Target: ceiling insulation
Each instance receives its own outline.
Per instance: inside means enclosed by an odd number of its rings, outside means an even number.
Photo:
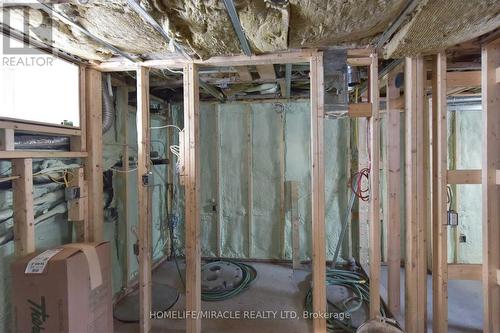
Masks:
[[[476,0],[472,1],[456,0],[422,0],[412,18],[404,25],[400,29],[384,48],[384,57],[389,58],[397,58],[419,54],[433,53],[463,42],[473,39],[498,28],[500,24],[500,0]]]
[[[71,54],[76,55],[84,59],[97,60],[103,61],[108,59],[113,55],[111,51],[84,35],[77,31],[73,31],[71,27],[57,20],[53,20],[48,14],[40,10],[33,9],[29,9],[29,23],[30,37],[47,44],[52,45],[56,48],[63,50]],[[24,31],[23,26],[24,19],[23,12],[26,8],[20,7],[10,7],[8,8],[2,8],[1,11],[9,11],[9,25],[13,28],[19,31]]]
[[[397,17],[409,0],[234,0],[241,24],[253,52],[257,54],[298,48],[355,47],[362,47],[374,41]],[[496,0],[421,0],[421,4],[411,18],[395,35],[385,48],[385,56],[390,57],[399,57],[438,50],[476,37],[500,26],[500,2]],[[222,0],[141,0],[140,4],[183,49],[204,59],[212,56],[242,54],[239,42]],[[128,6],[126,0],[89,0],[86,4],[76,0],[59,1],[55,8],[104,41],[127,53],[147,59],[160,59],[172,55],[173,46]],[[61,22],[38,10],[32,10],[30,31],[39,39],[53,44],[58,48],[85,59],[105,61],[114,55],[110,50]],[[21,19],[21,11],[9,7],[1,9],[17,12],[10,20]],[[54,29],[51,38],[48,32],[52,24]]]
[[[374,36],[384,31],[387,27],[398,15],[406,4],[406,0],[294,0],[290,0],[291,23],[290,28],[290,48],[309,47],[321,47],[339,45],[351,45],[368,44]]]

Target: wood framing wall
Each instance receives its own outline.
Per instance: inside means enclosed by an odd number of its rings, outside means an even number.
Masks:
[[[151,321],[150,314],[152,306],[152,283],[151,279],[152,259],[152,242],[151,238],[152,232],[150,198],[151,194],[149,181],[150,169],[150,147],[149,82],[149,69],[144,67],[137,68],[137,112],[136,121],[138,144],[137,175],[138,211],[139,237],[139,284],[140,306],[140,333],[147,333],[151,331]]]
[[[405,87],[406,109],[406,221],[406,239],[405,284],[406,288],[405,315],[405,328],[407,332],[418,333],[426,331],[426,302],[427,286],[426,225],[425,188],[424,183],[425,179],[424,170],[424,123],[423,119],[424,111],[424,88],[426,80],[423,57],[405,58]]]
[[[500,38],[482,47],[482,97],[484,133],[482,186],[483,196],[483,269],[482,274],[484,305],[484,323],[483,332],[488,333],[500,333],[500,282],[499,278],[500,260],[500,183],[497,176],[500,169],[500,86],[499,82],[500,54]]]
[[[433,146],[432,154],[433,158],[432,173],[432,211],[433,259],[432,266],[433,296],[432,300],[433,306],[433,332],[440,333],[446,333],[448,330],[448,292],[447,288],[448,272],[448,245],[447,238],[448,228],[446,225],[447,213],[447,165],[448,161],[447,146],[447,130],[446,61],[446,54],[442,52],[433,57],[432,82],[432,116],[433,130],[432,134]]]

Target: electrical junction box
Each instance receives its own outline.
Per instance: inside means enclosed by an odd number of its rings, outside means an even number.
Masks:
[[[457,212],[453,210],[449,210],[447,213],[447,225],[450,226],[454,227],[458,226],[458,214]]]

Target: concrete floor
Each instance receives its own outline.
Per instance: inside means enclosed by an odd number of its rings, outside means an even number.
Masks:
[[[202,332],[207,333],[303,333],[312,331],[311,321],[301,317],[304,306],[305,295],[309,285],[310,276],[308,268],[304,265],[304,269],[293,271],[289,265],[280,265],[264,263],[251,263],[258,270],[258,276],[251,288],[245,292],[231,299],[220,302],[202,302],[202,310],[227,311],[265,311],[296,311],[299,315],[299,319],[218,319],[203,319],[202,324]],[[480,281],[449,281],[449,333],[461,333],[482,332],[482,290]],[[158,283],[163,283],[183,290],[182,285],[173,262],[166,262],[153,272],[153,280]],[[177,333],[185,331],[185,320],[179,319],[154,319],[153,324],[153,333]],[[122,323],[115,320],[115,333],[135,333],[139,331],[138,324]],[[382,266],[382,296],[385,297],[387,284],[387,268]],[[181,294],[180,298],[171,311],[181,311],[185,309],[185,297]],[[432,302],[428,304],[428,320],[429,332],[432,332]],[[404,308],[404,270],[401,274],[402,287],[401,302]],[[428,299],[431,300],[431,277],[428,276]],[[400,322],[404,322],[404,309],[402,314],[397,316]],[[181,262],[181,270],[184,275],[183,261]]]
[[[304,308],[304,301],[309,284],[308,280],[309,272],[304,269],[294,271],[287,265],[279,265],[263,263],[252,263],[258,272],[258,276],[251,288],[239,295],[226,301],[216,302],[202,302],[202,310],[231,311],[266,311],[297,311],[301,313]],[[264,319],[255,320],[249,319],[223,319],[219,320],[206,319],[202,320],[202,332],[207,333],[281,333],[302,333],[312,331],[311,321],[302,319],[290,320],[276,319],[278,320]],[[164,283],[182,290],[182,285],[178,276],[175,266],[172,262],[166,262],[153,272],[153,281],[160,283]],[[185,320],[165,319],[155,319],[153,323],[153,333],[172,333],[185,331]],[[115,320],[115,332],[126,333],[135,333],[139,331],[138,324],[126,324]],[[185,297],[181,294],[179,300],[171,310],[185,310]],[[184,275],[183,262],[180,269]]]
[[[477,333],[482,332],[483,320],[482,285],[480,281],[450,280],[448,283],[448,333]],[[432,332],[432,276],[428,274],[427,283],[427,291],[428,307],[427,311],[428,321],[428,332]],[[404,278],[404,269],[401,269],[401,289],[402,287],[401,297],[402,313],[395,316],[401,324],[404,325],[404,307],[405,301]],[[381,288],[382,297],[386,300],[387,286],[387,267],[382,265],[381,274],[383,288]]]

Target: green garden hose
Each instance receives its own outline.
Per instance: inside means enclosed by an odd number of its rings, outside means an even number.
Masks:
[[[210,301],[212,302],[225,300],[233,297],[248,289],[257,276],[257,272],[254,267],[247,264],[231,261],[225,261],[221,260],[216,262],[222,264],[230,263],[237,266],[241,269],[242,273],[242,279],[240,283],[235,287],[231,289],[227,290],[202,291],[201,295],[202,301]],[[211,262],[212,265],[214,262]]]
[[[329,301],[327,303],[340,312],[348,313],[352,313],[360,309],[364,304],[369,305],[369,301],[370,293],[368,279],[362,274],[358,272],[336,269],[328,269],[326,273],[326,285],[335,286],[342,286],[352,291],[354,296],[346,300],[341,304],[335,304]],[[352,325],[351,319],[346,317],[344,320],[339,319],[334,316],[330,316],[327,320],[327,327],[329,332],[333,332],[341,330],[345,332],[356,332],[357,328]],[[310,288],[307,293],[305,303],[306,311],[312,312],[312,289]],[[381,316],[386,317],[385,309],[381,306]]]

